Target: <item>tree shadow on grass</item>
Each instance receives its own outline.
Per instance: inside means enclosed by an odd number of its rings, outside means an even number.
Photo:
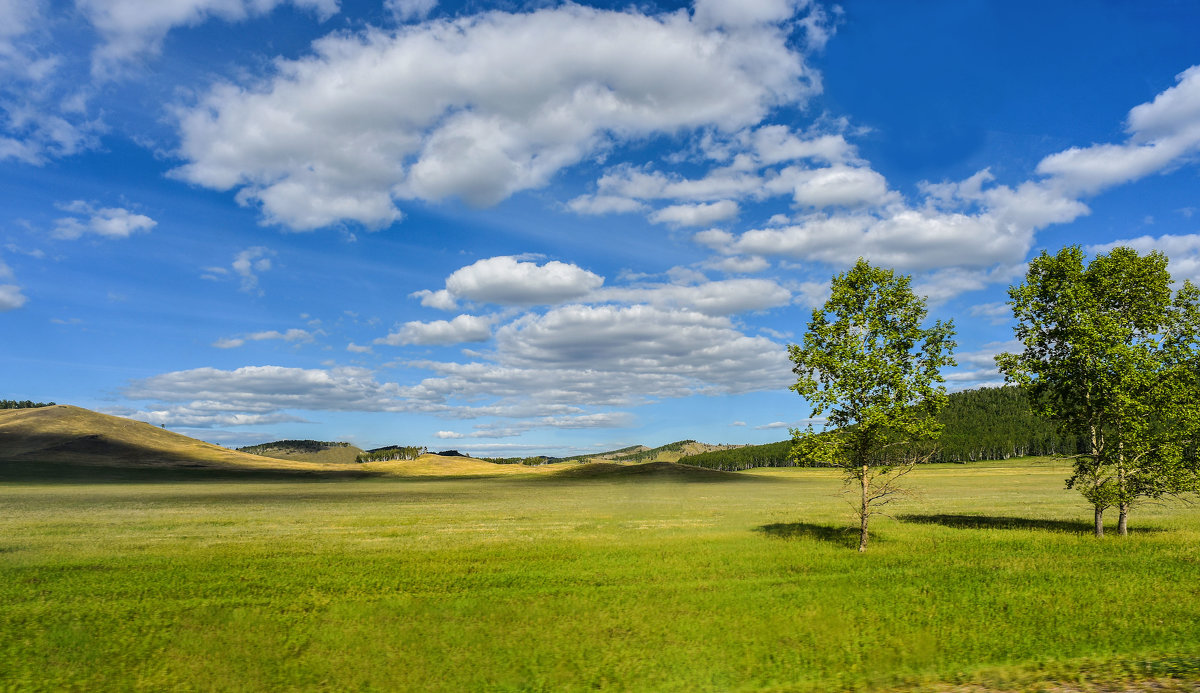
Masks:
[[[922,524],[932,524],[959,529],[993,529],[1036,530],[1061,533],[1088,534],[1094,533],[1094,524],[1088,521],[1041,519],[1004,516],[947,514],[907,514],[896,517],[903,522]],[[1130,527],[1130,533],[1162,532],[1161,528]]]
[[[777,538],[788,539],[804,538],[822,541],[845,547],[857,548],[859,539],[859,533],[857,528],[846,526],[831,526],[800,522],[793,523],[776,523],[759,526],[754,530]]]

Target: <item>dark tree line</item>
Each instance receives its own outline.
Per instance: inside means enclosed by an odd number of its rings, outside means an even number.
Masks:
[[[45,403],[39,402],[35,402],[28,400],[19,401],[15,400],[0,400],[0,409],[24,409],[39,408],[51,406],[55,406],[55,402],[49,402]]]
[[[356,462],[361,463],[383,461],[413,460],[428,452],[427,448],[415,446],[387,446],[366,451],[356,456]]]
[[[1049,455],[1066,456],[1076,454],[1086,442],[1078,436],[1059,433],[1055,424],[1047,418],[1035,414],[1024,391],[1015,385],[970,390],[949,394],[946,407],[938,414],[938,420],[944,427],[939,441],[929,457],[930,462],[964,462],[1007,459],[1012,457]],[[792,441],[787,440],[763,445],[747,446],[683,457],[679,463],[726,471],[736,471],[759,467],[782,467],[797,466],[796,462],[789,459]]]
[[[260,454],[271,451],[282,450],[309,453],[313,453],[336,447],[350,447],[350,443],[309,440],[282,440],[273,442],[237,448],[238,451],[253,454]]]

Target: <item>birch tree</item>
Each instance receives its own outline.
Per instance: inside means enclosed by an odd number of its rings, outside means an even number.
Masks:
[[[860,533],[859,551],[867,550],[870,519],[879,509],[905,492],[900,482],[918,460],[916,450],[929,448],[921,445],[936,438],[942,428],[935,417],[947,400],[940,369],[955,364],[952,356],[954,329],[952,321],[923,327],[927,314],[926,301],[911,290],[911,278],[860,260],[851,269],[833,278],[831,298],[812,314],[802,345],[788,346],[798,381],[790,388],[810,402],[813,418],[825,416],[825,432],[793,430],[793,458],[841,467],[847,491],[854,495]]]
[[[1010,288],[1009,295],[1017,323],[1014,331],[1024,351],[997,355],[997,364],[1008,380],[1026,387],[1035,410],[1057,422],[1064,431],[1083,435],[1089,447],[1075,457],[1067,488],[1076,488],[1093,507],[1095,536],[1104,535],[1103,515],[1110,507],[1118,509],[1118,533],[1127,535],[1129,510],[1139,501],[1196,491],[1198,479],[1194,442],[1200,429],[1200,361],[1197,357],[1200,334],[1200,293],[1190,281],[1173,291],[1167,256],[1155,251],[1143,256],[1130,248],[1118,247],[1085,265],[1085,253],[1073,245],[1052,256],[1044,252],[1030,263],[1025,283]]]

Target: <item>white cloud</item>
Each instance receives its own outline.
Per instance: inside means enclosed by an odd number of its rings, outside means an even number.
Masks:
[[[451,311],[457,309],[457,300],[447,289],[442,289],[437,291],[425,290],[416,291],[409,295],[412,297],[419,298],[422,306],[437,308],[441,310]]]
[[[242,346],[248,341],[260,341],[279,340],[291,343],[308,343],[314,341],[314,334],[303,329],[293,328],[283,332],[273,330],[256,332],[232,338],[223,338],[215,341],[212,346],[223,349],[236,348]]]
[[[438,4],[438,0],[384,0],[384,8],[395,16],[398,21],[409,21],[427,17]]]
[[[375,343],[395,346],[406,345],[447,345],[468,342],[481,342],[490,339],[493,319],[488,317],[474,316],[462,314],[449,321],[441,320],[429,322],[411,321],[406,323],[398,330],[382,338],[376,339]]]
[[[1070,194],[1090,195],[1112,186],[1136,180],[1166,168],[1183,157],[1200,150],[1200,64],[1177,75],[1177,84],[1159,94],[1150,102],[1131,108],[1127,122],[1128,140],[1120,144],[1097,144],[1082,148],[1074,147],[1047,157],[1038,164],[1037,172],[1050,177],[1049,184]]]
[[[981,303],[970,307],[969,312],[971,316],[988,318],[992,324],[1001,325],[1009,322],[1012,318],[1012,308],[1006,303],[1000,302]]]
[[[0,284],[0,312],[10,311],[24,306],[27,301],[27,297],[23,295],[20,286],[12,284]]]
[[[503,365],[523,368],[589,370],[606,379],[625,379],[655,376],[670,384],[667,390],[745,392],[776,387],[790,379],[791,366],[782,347],[764,338],[747,336],[737,331],[727,318],[711,316],[688,310],[665,310],[643,305],[625,307],[572,305],[553,309],[543,316],[527,315],[497,330],[498,359]]]
[[[742,257],[738,255],[720,258],[715,258],[707,262],[706,266],[731,274],[751,274],[760,272],[770,267],[770,263],[764,258],[757,256]]]
[[[372,347],[368,345],[358,345],[352,342],[347,345],[346,350],[352,353],[373,353]]]
[[[631,213],[644,211],[647,207],[643,203],[633,199],[617,196],[595,195],[583,195],[573,199],[566,205],[570,210],[579,214],[592,215],[601,215],[617,213]]]
[[[855,207],[884,202],[888,192],[886,180],[878,173],[868,168],[838,165],[814,170],[792,170],[788,172],[789,183],[793,191],[793,198],[798,205],[819,208],[840,206]]]
[[[60,206],[61,209],[75,215],[57,219],[52,234],[58,239],[76,239],[86,234],[93,234],[107,238],[127,238],[138,232],[148,232],[156,226],[157,222],[147,216],[135,213],[123,208],[97,208],[92,204],[81,200],[77,200]]]
[[[442,439],[459,439],[467,437],[463,434],[451,431],[442,431],[437,431],[434,435],[435,438]]]
[[[292,368],[277,366],[247,366],[233,370],[203,368],[167,373],[132,382],[124,393],[132,399],[142,399],[176,403],[183,402],[196,411],[269,414],[286,409],[357,411],[393,411],[401,409],[397,401],[403,390],[394,383],[378,383],[371,372],[362,368],[340,367],[326,370]]]
[[[732,132],[757,124],[776,105],[801,103],[820,86],[800,55],[789,47],[787,30],[775,23],[727,31],[694,19],[685,11],[649,16],[632,11],[614,12],[568,4],[517,15],[495,11],[384,31],[331,35],[314,44],[314,54],[297,60],[278,60],[273,77],[245,86],[217,84],[196,106],[180,111],[181,156],[189,161],[174,174],[194,183],[217,189],[239,188],[239,201],[260,204],[267,219],[297,229],[311,229],[349,219],[373,228],[390,224],[401,216],[394,200],[460,198],[474,205],[491,205],[519,191],[544,186],[555,173],[612,144],[655,134],[704,129]]]
[[[620,303],[643,304],[666,310],[681,308],[710,316],[722,316],[782,306],[791,303],[792,293],[772,280],[762,279],[730,279],[730,280],[707,282],[690,286],[667,284],[628,288],[612,288],[597,292],[588,298],[593,302],[615,301]]]
[[[478,261],[455,271],[445,280],[446,292],[418,292],[423,304],[438,307],[453,305],[452,297],[484,303],[507,305],[541,305],[558,303],[580,297],[600,287],[604,281],[602,277],[572,264],[554,261],[539,265],[509,256],[499,256]]]
[[[258,289],[259,274],[272,269],[272,262],[271,258],[275,253],[269,249],[261,246],[255,246],[239,252],[235,255],[232,265],[233,270],[241,279],[241,291],[251,293],[256,292],[262,296],[262,291]]]
[[[145,54],[159,53],[164,36],[174,27],[198,25],[213,16],[232,23],[268,13],[285,0],[155,0],[149,3],[142,0],[76,0],[76,6],[89,19],[104,41],[93,54],[92,74],[99,77],[110,77],[119,72],[125,64]],[[310,10],[323,20],[338,12],[338,0],[290,0],[298,7]]]
[[[777,421],[774,422],[754,427],[757,430],[772,430],[789,428],[791,426],[787,422]]]
[[[653,223],[667,223],[677,226],[706,226],[718,222],[727,220],[737,216],[739,209],[738,204],[731,200],[722,200],[718,202],[674,205],[660,209],[648,216]]]

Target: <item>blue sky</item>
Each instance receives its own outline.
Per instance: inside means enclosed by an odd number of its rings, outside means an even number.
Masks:
[[[1099,3],[699,0],[694,3],[439,2],[431,0],[0,0],[0,397],[69,403],[135,418],[228,446],[292,437],[456,448],[479,455],[566,454],[692,438],[708,442],[760,443],[783,439],[810,411],[792,392],[786,345],[799,340],[830,279],[860,256],[911,275],[935,317],[956,320],[960,366],[945,373],[953,389],[1000,383],[990,358],[1013,338],[1004,292],[1039,251],[1077,243],[1099,253],[1118,243],[1167,252],[1176,279],[1200,279],[1200,8],[1191,2]]]

